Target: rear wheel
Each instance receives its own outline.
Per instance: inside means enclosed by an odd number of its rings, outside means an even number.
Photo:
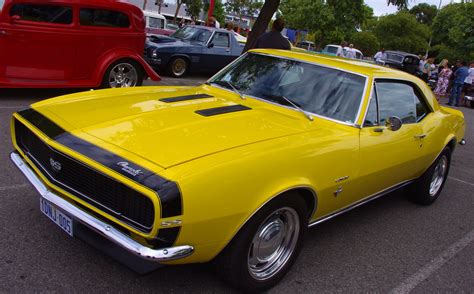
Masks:
[[[289,193],[278,198],[266,205],[255,214],[234,238],[231,242],[216,259],[217,271],[221,277],[235,287],[246,292],[254,292],[261,291],[271,288],[283,278],[295,261],[302,247],[302,241],[308,226],[308,209],[304,200],[297,193]]]
[[[142,86],[144,76],[142,68],[137,62],[130,60],[121,60],[116,62],[109,66],[104,75],[102,83],[102,88],[124,88],[138,86]]]
[[[411,193],[412,199],[417,203],[423,205],[428,205],[433,203],[440,195],[446,181],[448,174],[450,166],[451,156],[451,150],[448,146],[441,153],[432,165],[413,185]]]

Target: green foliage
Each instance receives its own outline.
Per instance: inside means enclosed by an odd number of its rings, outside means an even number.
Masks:
[[[420,53],[426,50],[430,33],[429,27],[423,24],[419,23],[413,15],[403,11],[396,14],[387,15],[387,16],[380,17],[374,29],[374,32],[378,39],[381,46],[388,50],[399,50],[414,53]]]
[[[408,0],[388,0],[387,3],[387,4],[397,6],[399,10],[406,10],[408,7]]]
[[[198,19],[203,8],[203,2],[200,0],[188,0],[184,3],[186,3],[186,13],[194,20]]]
[[[447,5],[441,9],[438,15],[433,22],[433,51],[438,54],[439,59],[446,58],[451,61],[458,59],[463,59],[467,61],[474,60],[474,2],[469,2],[467,3],[459,3]]]
[[[226,14],[222,0],[215,0],[214,8],[214,12],[213,13],[219,23],[222,25],[225,23],[225,16]],[[204,6],[203,10],[206,14],[206,16],[209,9],[209,3],[207,0],[204,4]]]
[[[263,3],[259,1],[255,0],[227,0],[225,4],[225,8],[227,12],[228,13],[232,13],[240,17],[244,16],[244,15],[248,16],[252,16],[256,14],[262,7]]]
[[[423,23],[421,24],[431,25],[437,13],[437,7],[434,5],[430,5],[426,3],[421,3],[411,8],[409,11],[410,14],[414,15],[418,22]]]
[[[377,52],[380,47],[380,45],[378,39],[375,35],[375,33],[362,31],[363,32],[358,32],[353,35],[350,41],[354,44],[354,47],[360,50],[367,56],[373,56]]]

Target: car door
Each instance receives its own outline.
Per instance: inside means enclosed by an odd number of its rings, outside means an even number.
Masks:
[[[215,71],[219,70],[226,66],[231,61],[231,57],[230,38],[229,33],[225,32],[218,32],[216,31],[211,38],[207,46],[203,48],[204,66],[209,69]]]
[[[366,197],[413,179],[418,176],[423,167],[423,146],[424,134],[420,123],[423,118],[417,111],[416,97],[414,89],[410,83],[399,80],[376,80],[373,87],[373,94],[370,101],[363,127],[360,133],[360,158],[359,185],[363,187],[362,192]],[[393,130],[385,126],[390,117],[398,117],[402,122],[401,129]]]
[[[2,33],[3,50],[4,54],[2,58],[4,66],[4,74],[7,79],[32,80],[67,80],[71,78],[74,70],[74,63],[76,52],[76,38],[74,33],[73,12],[73,6],[54,4],[40,4],[18,3],[11,6],[7,16],[9,22],[3,24]]]

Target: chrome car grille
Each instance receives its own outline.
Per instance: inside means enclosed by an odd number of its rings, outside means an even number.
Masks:
[[[142,231],[148,232],[151,231],[154,219],[154,206],[152,201],[141,193],[118,181],[62,153],[48,145],[39,138],[23,124],[16,119],[14,123],[15,130],[16,142],[18,146],[43,174],[46,177],[54,184],[75,196],[100,209],[112,216]]]

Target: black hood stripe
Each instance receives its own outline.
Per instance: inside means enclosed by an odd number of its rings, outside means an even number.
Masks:
[[[44,116],[38,112],[31,108],[29,108],[18,112],[21,116],[32,124],[37,128],[42,131],[45,135],[52,139],[54,139],[59,136],[66,132],[66,131]]]
[[[249,110],[252,108],[242,105],[230,105],[232,106],[228,106],[213,108],[201,110],[196,111],[196,113],[206,117],[229,113],[234,112]]]
[[[159,101],[161,101],[167,103],[182,102],[180,101],[194,100],[199,99],[210,98],[215,97],[207,94],[194,94],[196,95],[191,95],[172,97],[159,99]]]
[[[160,200],[161,206],[161,218],[167,218],[182,215],[182,204],[181,193],[178,186],[175,182],[168,180],[139,165],[102,148],[88,142],[65,131],[49,119],[33,109],[29,109],[18,113],[24,118],[34,125],[46,135],[61,144],[105,166],[138,183],[155,191]]]

